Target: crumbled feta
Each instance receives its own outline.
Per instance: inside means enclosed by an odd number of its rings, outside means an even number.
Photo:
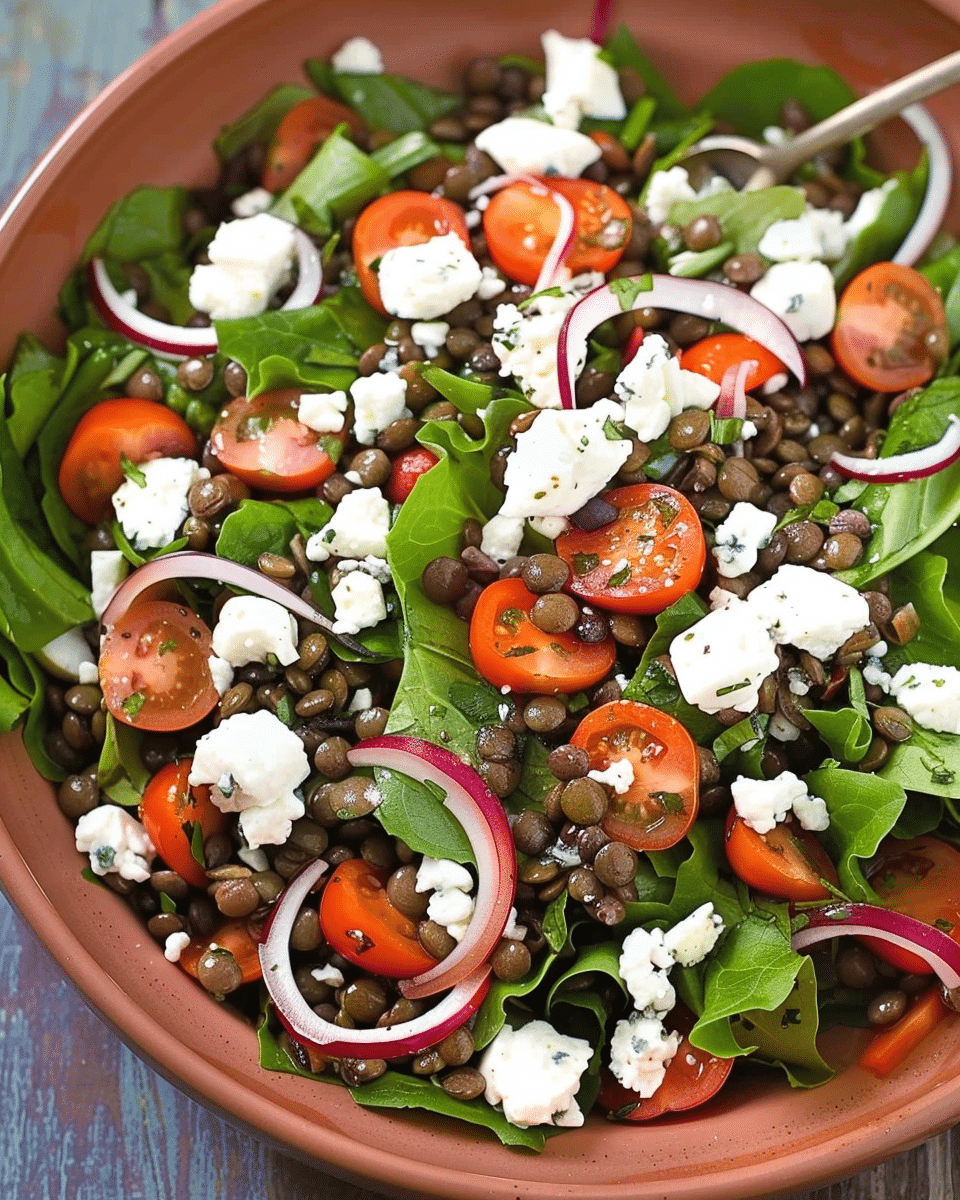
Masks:
[[[163,547],[173,541],[189,512],[187,497],[194,481],[209,478],[209,470],[200,467],[193,459],[162,457],[143,463],[137,469],[143,478],[127,478],[112,496],[113,508],[125,535],[137,550]]]
[[[358,36],[348,39],[331,57],[331,65],[335,73],[356,74],[382,74],[385,69],[381,52],[375,44],[365,37]]]
[[[223,696],[232,685],[234,676],[233,665],[214,653],[208,656],[208,665],[214,685],[219,695]]]
[[[265,663],[271,655],[284,667],[298,660],[296,620],[289,611],[274,601],[257,596],[238,595],[230,597],[221,608],[212,635],[212,645],[214,653],[233,666],[239,667],[252,662]]]
[[[618,1021],[611,1042],[610,1064],[612,1073],[623,1086],[637,1092],[642,1099],[652,1096],[662,1083],[668,1066],[675,1056],[681,1041],[680,1034],[667,1032],[660,1020],[634,1012],[627,1019]]]
[[[794,260],[810,261],[815,260],[835,261],[842,256],[848,240],[845,234],[843,216],[839,211],[809,206],[799,217],[772,222],[764,233],[758,245],[759,253],[769,259],[779,262]]]
[[[852,634],[869,625],[870,615],[868,603],[857,590],[830,574],[803,565],[787,564],[780,567],[772,577],[749,593],[746,604],[766,626],[779,644],[789,644],[826,661]]]
[[[637,1010],[654,1014],[662,1014],[670,1011],[676,1003],[676,995],[667,975],[675,960],[664,944],[664,931],[658,927],[648,931],[638,927],[626,936],[623,942],[619,962],[619,973],[631,996]]]
[[[695,965],[700,962],[712,951],[724,929],[723,919],[714,911],[713,903],[707,902],[696,909],[685,918],[674,925],[664,934],[663,945],[677,964],[687,967]]]
[[[254,215],[221,224],[207,249],[209,263],[194,267],[189,284],[189,299],[194,308],[209,315],[214,320],[233,319],[252,316],[264,312],[274,294],[290,277],[295,251],[295,228],[290,224],[263,211]]]
[[[658,171],[650,176],[642,202],[653,224],[660,224],[666,221],[674,204],[680,201],[696,199],[697,193],[690,183],[688,171],[679,165],[665,170]]]
[[[709,409],[720,394],[720,385],[700,374],[682,368],[678,359],[671,355],[666,341],[657,333],[646,336],[634,356],[619,374],[614,387],[615,394],[623,401],[626,423],[642,441],[652,441],[666,431],[671,419],[686,409]]]
[[[750,295],[771,310],[783,320],[797,340],[803,342],[825,336],[832,329],[836,313],[836,299],[833,277],[828,267],[821,261],[805,262],[792,261],[773,264],[759,281],[752,287]]]
[[[792,772],[784,771],[772,779],[757,780],[740,776],[730,785],[736,811],[743,821],[758,833],[764,834],[772,830],[777,823],[784,821],[792,811],[805,829],[823,830],[829,827],[829,816],[822,798],[811,796],[805,783]]]
[[[357,570],[365,572],[382,583],[387,583],[391,581],[392,575],[387,561],[383,558],[372,555],[367,555],[362,560],[350,559],[340,559],[336,565],[342,575],[350,571]]]
[[[741,501],[736,503],[728,516],[716,529],[714,551],[718,572],[722,576],[728,578],[738,577],[748,571],[756,564],[759,550],[766,545],[777,522],[776,514],[765,511],[750,503]]]
[[[458,890],[462,892],[471,892],[474,886],[473,878],[468,869],[455,861],[447,859],[438,859],[425,855],[417,871],[415,890],[421,893],[433,890]]]
[[[373,627],[386,618],[387,610],[382,586],[378,579],[362,571],[352,571],[345,576],[330,590],[335,609],[334,632],[353,635],[363,629]]]
[[[268,189],[258,186],[250,190],[233,200],[231,204],[231,211],[236,218],[248,218],[269,210],[274,200],[274,196]]]
[[[475,901],[470,893],[474,885],[472,876],[466,868],[452,860],[431,858],[425,855],[417,872],[415,887],[416,892],[432,892],[428,903],[427,917],[444,927],[455,940],[460,941],[464,935],[474,910]]]
[[[305,393],[300,396],[298,406],[298,421],[317,433],[338,433],[344,428],[345,416],[349,401],[347,395],[342,389],[326,393]]]
[[[75,829],[75,845],[79,852],[88,854],[92,871],[100,877],[112,872],[127,880],[142,882],[149,878],[151,861],[156,855],[156,850],[144,826],[125,809],[115,804],[106,804],[97,807],[81,816]]]
[[[873,652],[867,657],[862,669],[863,678],[866,683],[880,688],[886,692],[890,691],[892,677],[885,669],[881,658],[875,647]]]
[[[923,727],[935,731],[960,735],[960,671],[953,667],[924,663],[912,663],[901,666],[890,682],[890,691],[900,706]]]
[[[354,437],[361,445],[372,445],[378,433],[399,418],[411,415],[405,403],[406,380],[397,373],[375,373],[369,376],[359,376],[350,387],[350,395],[354,403]]]
[[[546,89],[542,98],[543,107],[555,125],[570,129],[577,129],[583,116],[605,119],[619,120],[626,116],[626,108],[615,69],[600,58],[601,47],[590,39],[569,38],[549,29],[541,38],[545,58]]]
[[[357,688],[346,709],[347,713],[353,713],[364,712],[370,709],[373,705],[373,695],[371,689],[367,688]]]
[[[532,517],[529,521],[529,526],[533,531],[554,542],[559,536],[570,528],[570,521],[565,517]]]
[[[574,130],[562,128],[529,117],[510,117],[489,126],[476,135],[475,145],[493,158],[506,173],[530,173],[538,175],[556,174],[571,178],[579,177],[585,169],[601,157],[601,148],[594,140]]]
[[[413,323],[411,327],[411,337],[416,344],[425,350],[428,358],[436,357],[440,350],[445,347],[446,339],[450,329],[449,323],[442,321],[419,321]]]
[[[673,639],[670,648],[671,662],[684,699],[711,714],[727,708],[749,713],[758,703],[760,685],[765,677],[777,669],[779,662],[768,627],[746,602],[740,602],[716,609]]]
[[[164,957],[171,962],[179,962],[183,950],[190,944],[191,939],[189,934],[184,931],[178,931],[168,935],[164,944]]]
[[[355,559],[365,559],[369,556],[386,559],[386,540],[390,525],[390,505],[379,488],[358,488],[342,497],[329,523],[308,539],[305,550],[307,558],[321,563],[332,556]]]
[[[387,251],[380,260],[378,271],[378,284],[383,307],[394,316],[419,320],[429,320],[439,317],[474,296],[482,280],[482,270],[470,250],[455,232],[431,238],[424,243],[398,246]]]
[[[240,829],[249,847],[255,849],[264,844],[281,844],[289,837],[292,821],[304,815],[304,804],[295,791],[309,775],[310,766],[300,738],[270,711],[260,710],[253,713],[240,713],[227,718],[200,738],[196,746],[188,783],[211,785],[211,799],[222,812],[238,812]]]
[[[97,685],[99,682],[99,668],[97,663],[92,658],[88,661],[84,661],[79,664],[77,671],[77,681],[81,684],[90,684]]]
[[[121,550],[93,550],[90,557],[91,583],[91,606],[97,618],[102,616],[115,590],[126,577],[129,571],[129,565]]]
[[[325,964],[322,966],[310,969],[310,976],[318,982],[325,983],[335,989],[343,986],[345,979],[344,975],[340,969],[330,964]]]
[[[876,221],[889,193],[898,187],[896,178],[890,178],[879,187],[865,191],[858,199],[857,207],[844,224],[844,229],[848,243]]]
[[[481,541],[481,551],[498,562],[503,563],[518,554],[523,537],[524,525],[523,519],[496,515],[483,526]]]
[[[506,282],[493,267],[483,265],[481,282],[476,292],[476,298],[480,300],[490,299],[502,293],[506,288]]]
[[[506,1024],[483,1053],[479,1069],[486,1082],[485,1098],[490,1105],[502,1104],[503,1114],[509,1122],[520,1127],[547,1124],[581,1125],[584,1119],[574,1098],[579,1089],[581,1076],[590,1063],[592,1049],[588,1040],[561,1035],[545,1021],[533,1020],[516,1031]]]
[[[632,786],[635,778],[633,765],[630,759],[626,757],[610,763],[608,767],[603,771],[595,769],[588,772],[588,777],[593,779],[612,788],[617,795],[626,794]]]

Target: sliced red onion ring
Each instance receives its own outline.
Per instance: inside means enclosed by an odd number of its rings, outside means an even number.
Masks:
[[[613,5],[612,0],[596,0],[593,10],[590,28],[590,39],[599,45],[603,45],[607,38]]]
[[[514,901],[516,886],[516,858],[512,836],[501,802],[473,769],[450,751],[415,737],[387,735],[362,742],[346,753],[353,766],[372,766],[405,774],[440,787],[446,793],[444,805],[461,824],[473,850],[477,866],[478,884],[474,910],[463,938],[445,959],[416,977],[400,981],[399,990],[409,999],[423,998],[458,985],[484,965],[501,939]]]
[[[917,955],[926,961],[937,975],[949,994],[952,1005],[960,1009],[960,945],[934,926],[889,909],[864,903],[838,903],[805,911],[809,923],[791,937],[793,948],[798,951],[817,942],[840,936],[874,937]]]
[[[940,229],[949,203],[952,179],[952,163],[950,151],[940,127],[924,106],[918,104],[907,107],[900,115],[911,128],[928,152],[929,170],[927,185],[923,201],[914,224],[891,261],[910,266],[914,265],[929,246]]]
[[[952,413],[948,419],[948,426],[942,438],[936,443],[918,450],[874,459],[859,458],[837,452],[831,457],[829,465],[844,475],[869,482],[885,484],[904,482],[927,477],[949,466],[960,458],[960,419]]]
[[[575,368],[586,351],[588,336],[596,326],[629,310],[648,306],[696,315],[720,322],[750,337],[775,355],[803,384],[805,380],[805,365],[799,345],[783,321],[768,308],[745,293],[725,284],[653,274],[650,289],[638,292],[625,307],[621,301],[623,289],[633,283],[641,283],[644,277],[635,277],[600,286],[579,300],[567,314],[558,339],[558,381],[562,408],[575,408]]]
[[[746,360],[732,366],[725,371],[720,384],[720,394],[715,405],[716,416],[721,419],[736,418],[745,419],[747,410],[746,381],[750,373],[758,364],[756,360]]]
[[[102,258],[92,258],[87,267],[92,303],[106,324],[129,340],[150,350],[159,357],[172,360],[216,354],[218,344],[214,327],[191,328],[163,322],[144,314],[118,292],[111,281]],[[319,251],[303,231],[296,228],[294,235],[298,264],[298,282],[281,308],[287,310],[305,308],[315,303],[320,294],[322,285],[322,265]]]
[[[254,569],[220,556],[200,552],[180,551],[155,558],[132,572],[115,590],[100,620],[105,628],[113,626],[145,590],[156,585],[181,579],[204,579],[216,581],[274,601],[294,614],[319,626],[352,651],[365,657],[372,656],[366,647],[333,629],[333,624],[326,616],[300,596]]]
[[[296,984],[290,957],[290,933],[308,893],[327,870],[328,864],[321,859],[306,865],[289,883],[275,904],[259,950],[263,979],[281,1021],[291,1036],[333,1057],[389,1058],[412,1054],[436,1044],[467,1021],[479,1007],[489,987],[489,967],[476,971],[451,990],[437,1005],[417,1018],[387,1028],[357,1029],[342,1028],[318,1016],[304,998]]]

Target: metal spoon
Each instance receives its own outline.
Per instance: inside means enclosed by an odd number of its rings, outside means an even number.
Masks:
[[[746,137],[721,135],[704,138],[692,147],[682,163],[688,171],[705,168],[728,179],[738,190],[751,191],[774,185],[788,178],[800,165],[826,150],[845,143],[871,130],[913,103],[928,97],[960,81],[960,50],[933,62],[901,78],[858,100],[781,145],[762,145]]]

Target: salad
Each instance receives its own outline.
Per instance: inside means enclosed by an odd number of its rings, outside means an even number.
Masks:
[[[871,1029],[858,1063],[882,1077],[957,1006],[960,995],[960,688],[956,529],[960,446],[960,248],[935,228],[950,179],[941,139],[923,114],[910,118],[926,146],[914,169],[884,176],[868,164],[860,142],[805,166],[789,184],[747,193],[685,170],[685,152],[714,128],[783,139],[853,98],[831,71],[781,61],[739,67],[688,110],[625,29],[583,40],[545,32],[541,58],[476,59],[453,95],[386,72],[380,50],[362,38],[305,67],[310,86],[280,85],[216,139],[220,176],[209,190],[142,187],[110,209],[59,297],[68,335],[62,355],[23,334],[6,376],[2,434],[2,728],[16,729],[75,827],[79,872],[130,902],[168,960],[256,1023],[263,1066],[345,1085],[360,1104],[434,1111],[486,1126],[508,1144],[532,1148],[594,1111],[635,1123],[709,1102],[734,1070],[782,1071],[796,1088],[831,1078],[816,1036],[834,1024]]]

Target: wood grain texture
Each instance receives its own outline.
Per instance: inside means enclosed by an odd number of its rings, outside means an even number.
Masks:
[[[374,1200],[376,1193],[338,1181],[245,1135],[188,1099],[141,1062],[98,1020],[56,971],[32,935],[0,897],[0,1200]],[[163,34],[211,4],[205,0],[0,0],[0,202],[7,199],[41,152],[86,101]],[[960,1129],[854,1178],[790,1200],[960,1200]]]

